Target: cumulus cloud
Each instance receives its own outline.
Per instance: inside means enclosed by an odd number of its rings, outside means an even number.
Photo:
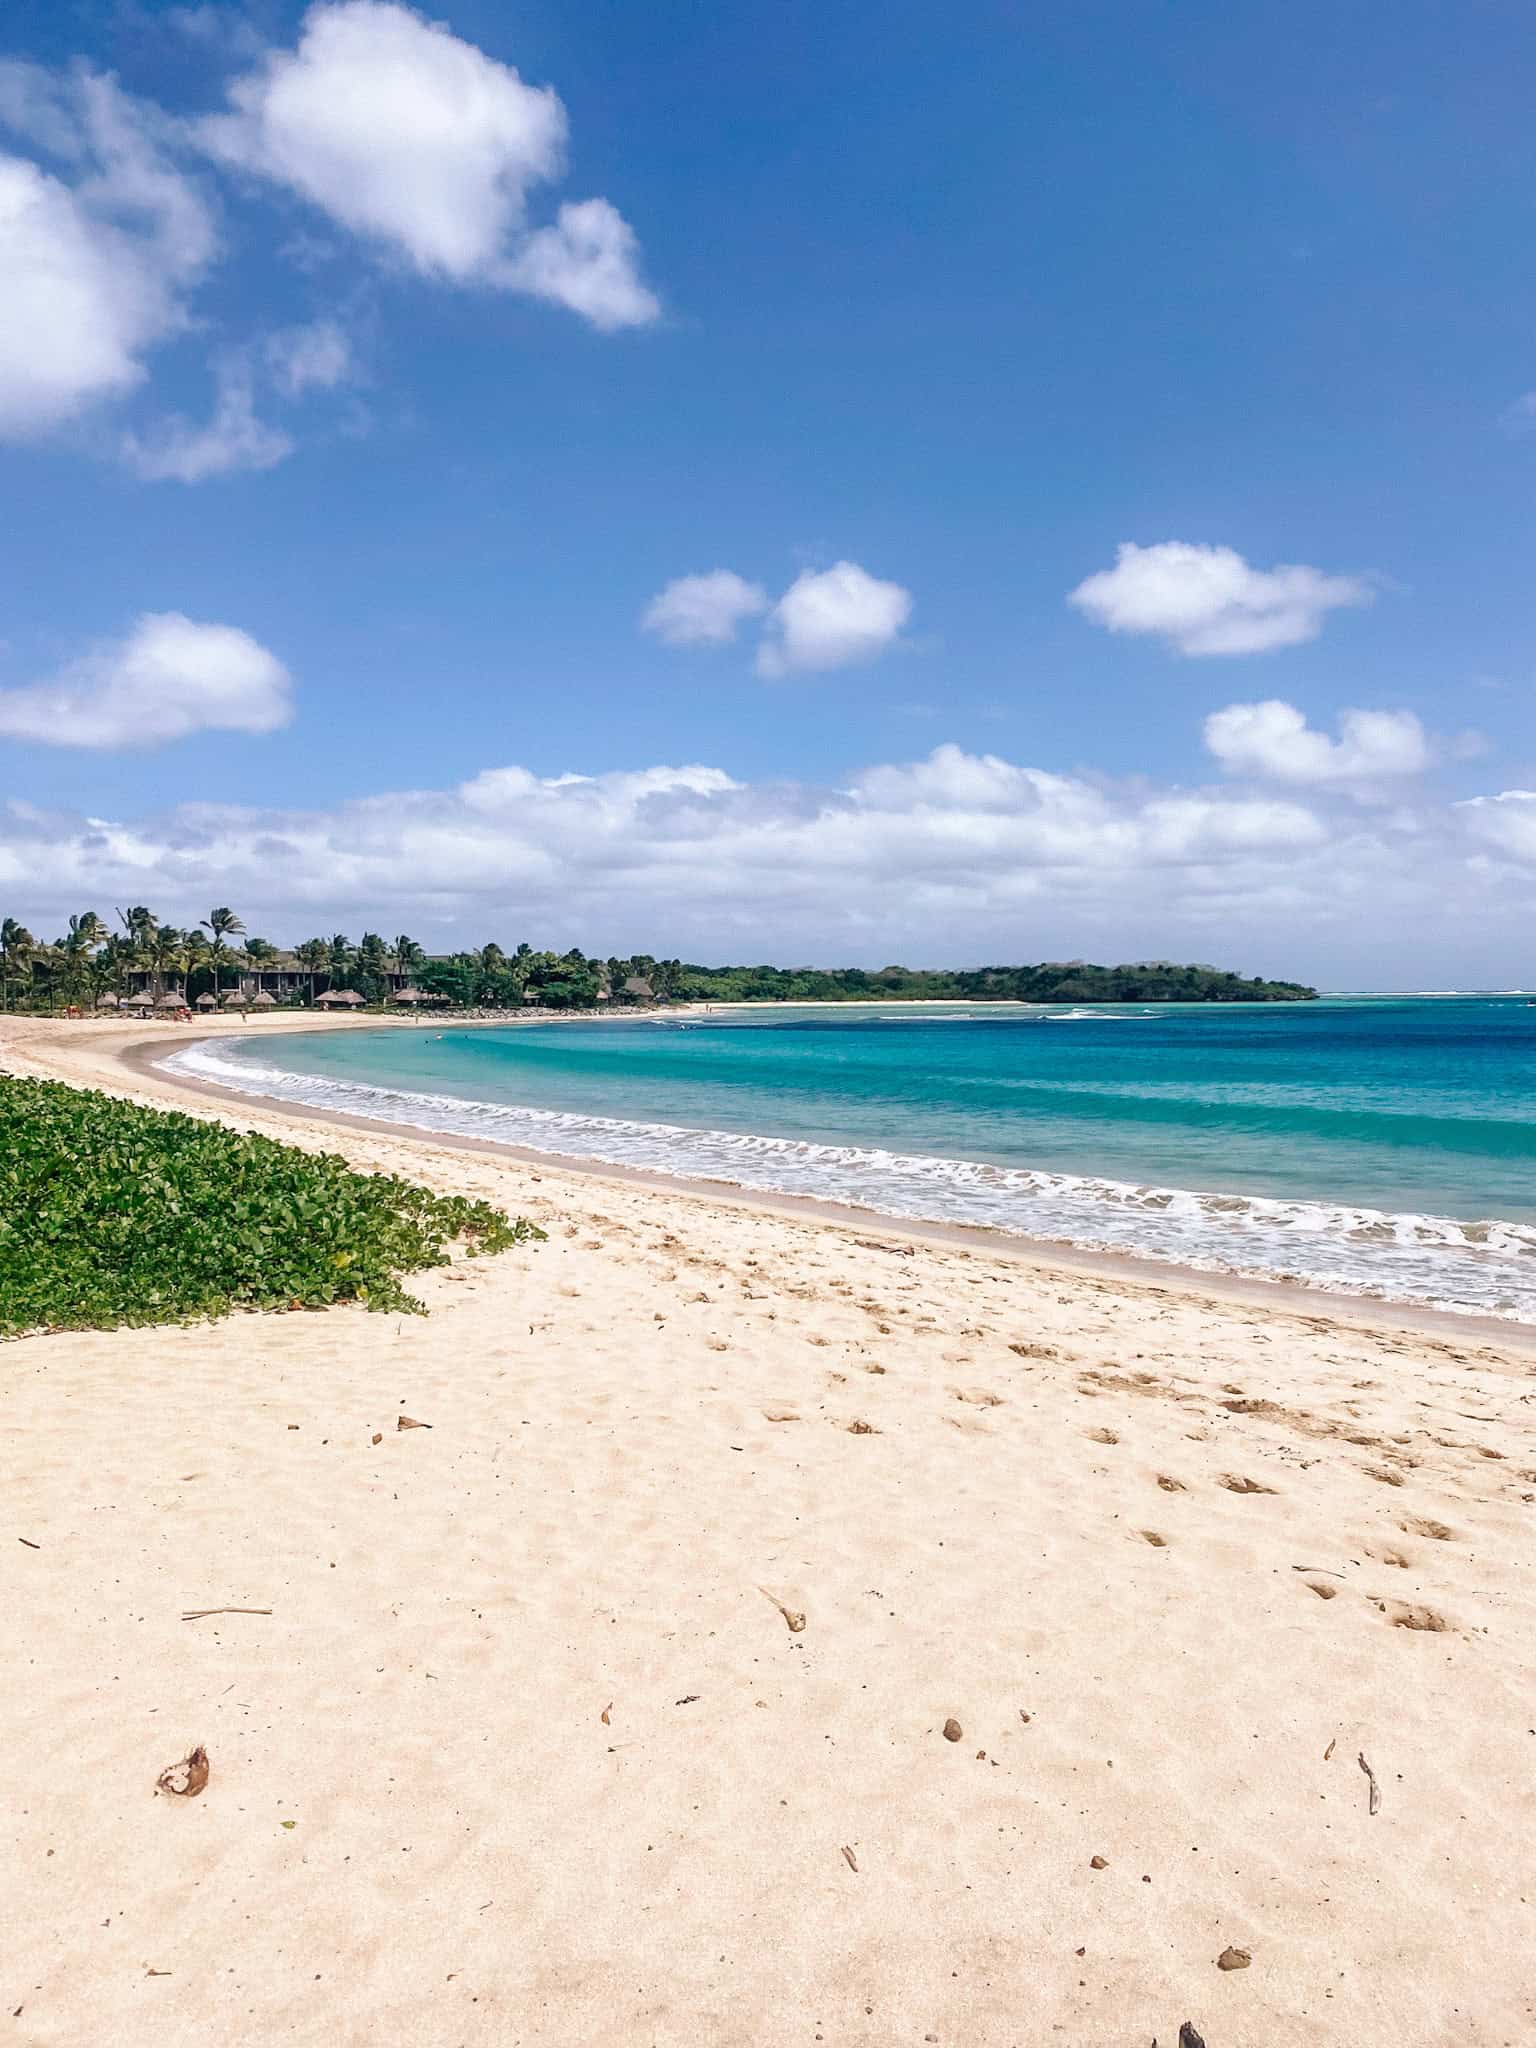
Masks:
[[[792,671],[827,670],[871,661],[897,642],[913,608],[911,593],[898,584],[875,579],[859,565],[843,559],[824,571],[804,571],[772,606],[763,587],[725,569],[674,579],[653,599],[641,616],[641,628],[676,646],[722,644],[733,641],[743,621],[767,614],[755,662],[759,675],[774,679]]]
[[[148,900],[175,918],[216,897],[282,939],[337,922],[413,928],[435,945],[482,940],[487,931],[625,953],[640,945],[697,958],[951,962],[1072,956],[1214,958],[1255,971],[1294,971],[1348,983],[1419,985],[1431,957],[1443,978],[1458,958],[1506,959],[1508,926],[1536,880],[1536,793],[1509,792],[1465,807],[1365,813],[1326,788],[1297,801],[1232,791],[1115,784],[1052,772],[947,745],[916,761],[872,766],[842,790],[788,782],[745,783],[707,764],[545,777],[523,766],[494,767],[454,787],[383,793],[305,812],[197,802],[148,819],[87,820],[0,806],[0,889],[13,912],[37,928],[91,901]]]
[[[57,174],[26,157],[0,153],[0,274],[5,280],[4,318],[0,320],[0,436],[25,440],[55,429],[98,401],[122,395],[143,381],[147,353],[186,323],[185,295],[211,262],[216,244],[211,215],[194,185],[167,162],[150,116],[107,79],[82,72],[61,83],[32,65],[0,65],[0,123],[61,161]]]
[[[1504,854],[1536,868],[1536,791],[1515,789],[1463,801],[1457,807],[1473,836]]]
[[[912,594],[897,583],[875,579],[857,564],[844,560],[821,572],[803,571],[772,610],[757,658],[758,674],[771,678],[793,671],[826,670],[868,662],[895,644],[912,611]]]
[[[295,50],[274,49],[229,88],[230,111],[203,120],[197,130],[202,145],[219,160],[285,186],[353,232],[384,246],[429,277],[520,290],[566,305],[602,329],[644,324],[658,317],[658,303],[639,278],[636,238],[616,210],[602,198],[561,206],[555,225],[530,230],[525,213],[529,191],[563,175],[567,129],[565,109],[552,88],[528,86],[514,69],[393,0],[322,0],[306,14]]]
[[[100,646],[45,682],[0,692],[0,736],[58,746],[111,750],[153,747],[206,729],[266,734],[291,718],[291,682],[284,665],[249,635],[233,627],[196,622],[178,613],[143,614],[122,640]]]
[[[671,645],[725,644],[735,639],[740,623],[769,609],[769,599],[762,587],[724,569],[673,579],[650,603],[641,617],[641,627]]]
[[[1302,784],[1369,785],[1422,772],[1431,762],[1429,743],[1418,717],[1407,711],[1346,710],[1340,715],[1338,740],[1308,726],[1302,711],[1284,701],[1270,700],[1230,705],[1209,715],[1204,724],[1206,748],[1231,772]]]
[[[1145,547],[1126,542],[1119,547],[1115,567],[1088,577],[1069,594],[1069,603],[1111,632],[1159,636],[1187,656],[1254,654],[1315,639],[1331,609],[1370,604],[1374,593],[1362,577],[1328,574],[1304,565],[1279,565],[1268,571],[1253,568],[1231,548],[1170,541]]]

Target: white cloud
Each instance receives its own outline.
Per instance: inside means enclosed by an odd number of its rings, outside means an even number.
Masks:
[[[1212,713],[1204,723],[1205,746],[1231,772],[1302,784],[1366,785],[1421,772],[1431,763],[1429,743],[1418,717],[1407,711],[1345,710],[1340,717],[1340,737],[1336,740],[1308,726],[1301,710],[1278,699],[1230,706]]]
[[[143,820],[88,820],[0,806],[0,888],[9,910],[37,929],[89,902],[148,901],[176,920],[216,897],[280,940],[352,923],[412,929],[434,945],[523,937],[604,952],[644,947],[694,958],[948,962],[1007,959],[1189,957],[1361,986],[1485,980],[1506,970],[1508,933],[1536,881],[1536,793],[1509,792],[1470,806],[1365,812],[1326,788],[1301,801],[1252,797],[1222,787],[1186,789],[1091,781],[944,746],[920,761],[872,766],[843,791],[785,782],[743,783],[707,765],[545,778],[524,767],[496,767],[455,787],[382,793],[307,812],[243,807],[229,792]]]
[[[1455,808],[1465,815],[1468,827],[1475,836],[1508,856],[1536,867],[1536,791],[1517,789],[1467,800]]]
[[[347,335],[335,319],[323,318],[309,324],[285,328],[268,336],[263,349],[269,373],[286,396],[296,399],[309,389],[331,389],[348,378],[353,372],[353,351]]]
[[[567,124],[564,107],[553,89],[529,87],[512,68],[392,0],[323,0],[307,12],[296,50],[269,50],[262,63],[230,86],[231,111],[198,124],[202,145],[221,160],[287,186],[347,228],[391,248],[428,276],[526,291],[567,305],[602,328],[643,324],[657,317],[660,307],[639,279],[634,235],[613,207],[601,198],[561,207],[556,225],[528,232],[526,195],[563,174]]]
[[[262,471],[274,467],[294,451],[295,443],[288,434],[261,421],[255,414],[253,379],[249,363],[241,356],[226,358],[216,369],[216,402],[212,418],[200,426],[180,415],[172,415],[144,434],[130,433],[123,438],[123,458],[144,480],[173,480],[191,484],[237,471]]]
[[[1365,579],[1330,574],[1302,565],[1279,565],[1268,571],[1255,569],[1231,548],[1169,541],[1146,547],[1126,542],[1118,548],[1115,568],[1088,577],[1069,594],[1069,603],[1112,632],[1160,636],[1186,655],[1231,655],[1261,652],[1314,640],[1330,609],[1370,604],[1373,594]]]
[[[596,198],[559,206],[556,223],[531,232],[506,268],[505,281],[533,295],[565,306],[604,331],[646,324],[659,316],[660,307],[654,295],[641,283],[638,268],[639,244],[633,230],[608,200]]]
[[[764,588],[722,568],[709,573],[685,576],[672,580],[650,603],[641,618],[641,627],[673,645],[723,644],[734,640],[741,621],[765,612],[770,604]]]
[[[149,114],[126,98],[111,80],[80,72],[63,84],[29,65],[0,66],[0,122],[66,161],[67,175],[55,175],[27,157],[0,154],[0,269],[6,297],[0,327],[0,437],[30,438],[57,428],[96,402],[122,395],[143,380],[145,354],[185,323],[184,295],[212,259],[215,241],[211,217],[195,187],[167,163],[154,138]]]
[[[757,659],[758,673],[773,678],[791,671],[831,669],[870,661],[895,643],[912,610],[912,594],[897,583],[877,580],[856,564],[842,560],[823,572],[803,571],[773,609]]]
[[[1536,430],[1536,389],[1521,395],[1508,407],[1502,417],[1504,426],[1513,433],[1525,433]]]
[[[291,718],[291,679],[281,662],[246,633],[228,626],[195,622],[178,613],[143,614],[123,640],[100,646],[47,682],[0,692],[0,736],[70,747],[122,750],[154,746],[204,730],[268,733]]]

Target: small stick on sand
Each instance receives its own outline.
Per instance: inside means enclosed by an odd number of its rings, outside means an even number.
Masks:
[[[853,1850],[847,1845],[842,1845],[841,1852],[851,1871],[858,1874],[858,1866]]]
[[[805,1629],[807,1618],[804,1612],[792,1609],[781,1601],[764,1586],[759,1585],[758,1589],[782,1615],[791,1633],[799,1633]]]
[[[1363,1752],[1359,1752],[1357,1759],[1359,1766],[1369,1780],[1369,1814],[1373,1816],[1377,1814],[1380,1804],[1380,1791],[1376,1777]]]
[[[1323,1567],[1312,1567],[1292,1564],[1291,1569],[1296,1572],[1307,1573],[1315,1573],[1332,1576],[1343,1579],[1346,1575],[1342,1572]]]
[[[22,1538],[17,1538],[24,1546],[36,1550],[40,1550],[40,1545],[28,1539]]]
[[[274,1611],[270,1608],[218,1607],[213,1609],[185,1611],[182,1615],[182,1621],[192,1621],[222,1614],[241,1614],[270,1616]]]
[[[1323,1761],[1330,1761],[1336,1747],[1337,1737],[1331,1739],[1324,1755]]]

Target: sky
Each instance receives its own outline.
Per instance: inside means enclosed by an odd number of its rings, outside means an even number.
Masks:
[[[883,965],[1179,957],[1350,988],[1536,983],[1536,29],[1525,0],[1339,7],[1336,0],[977,0],[959,16],[921,0],[638,8],[604,0],[152,4],[152,0],[7,0],[0,31],[0,909],[51,939],[70,913],[145,902],[176,923],[228,902],[265,937],[409,930],[434,949],[498,940],[713,961]]]

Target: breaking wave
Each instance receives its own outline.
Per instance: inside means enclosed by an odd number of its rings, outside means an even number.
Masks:
[[[227,1041],[191,1045],[160,1064],[239,1092],[432,1133],[466,1136],[549,1155],[851,1206],[897,1218],[976,1226],[1041,1241],[1265,1279],[1285,1279],[1342,1293],[1536,1323],[1536,1226],[1494,1219],[1471,1221],[1306,1200],[1202,1192],[976,1162],[508,1105],[288,1072],[261,1058],[239,1056]]]

